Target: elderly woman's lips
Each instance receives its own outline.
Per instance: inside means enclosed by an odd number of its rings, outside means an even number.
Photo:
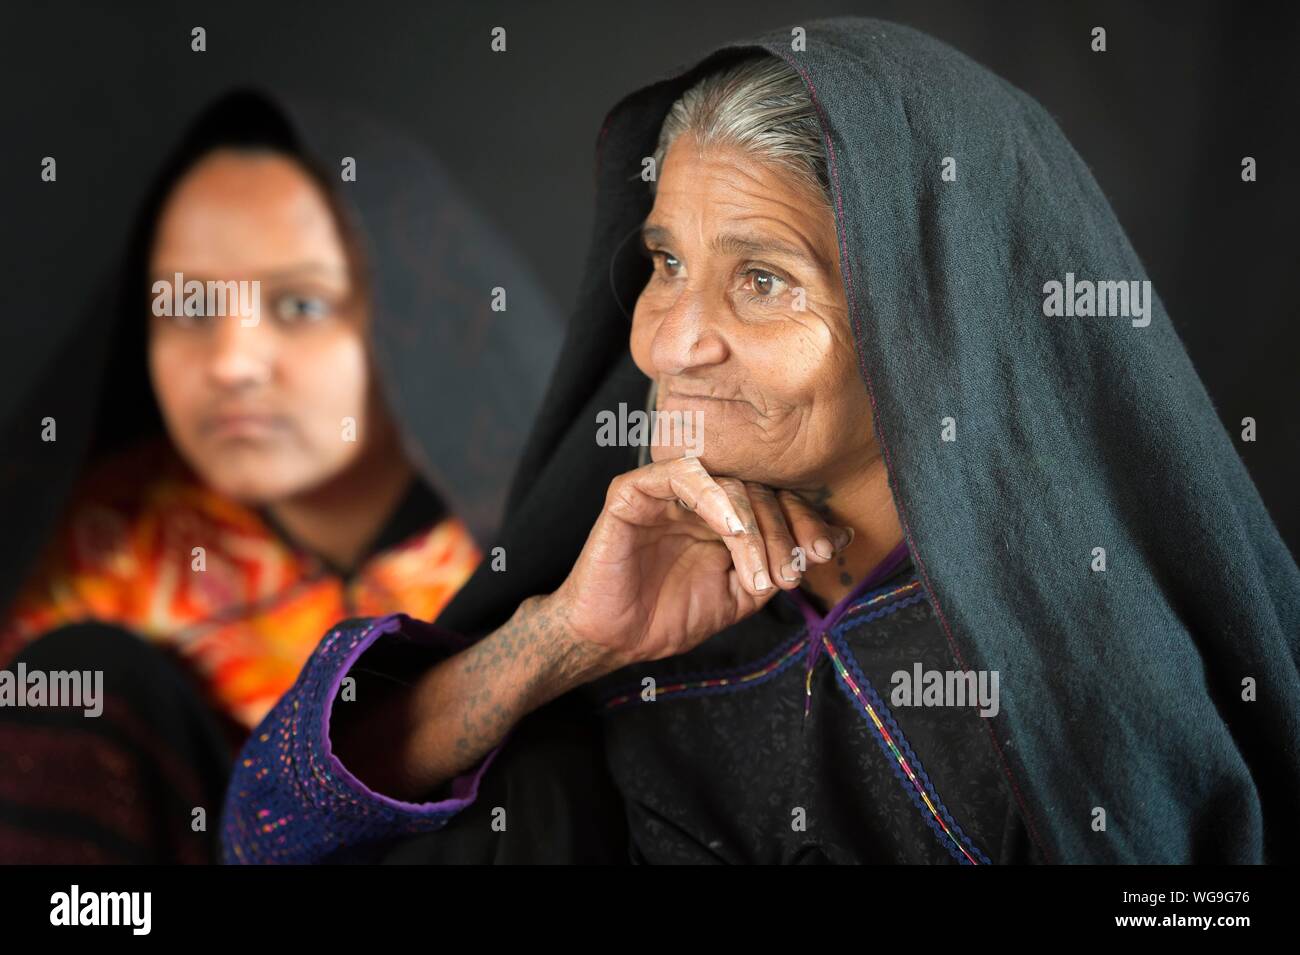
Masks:
[[[727,420],[734,420],[752,421],[761,416],[758,410],[751,402],[738,398],[726,398],[709,395],[684,394],[680,392],[670,391],[661,396],[657,409],[663,413],[687,414],[701,417],[701,423],[713,422],[718,425]]]
[[[713,395],[685,393],[673,390],[668,390],[666,397],[672,399],[684,402],[697,401],[708,401],[742,403],[749,404],[742,399],[721,397]]]

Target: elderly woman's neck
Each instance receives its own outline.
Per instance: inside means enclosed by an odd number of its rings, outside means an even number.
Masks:
[[[890,554],[904,538],[883,463],[877,458],[871,465],[843,480],[822,485],[804,495],[814,507],[836,525],[852,528],[854,536],[849,545],[828,563],[818,564],[809,561],[803,579],[803,589],[817,598],[828,609],[846,596]]]

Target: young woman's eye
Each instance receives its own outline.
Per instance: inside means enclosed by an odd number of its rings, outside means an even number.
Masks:
[[[196,300],[186,300],[182,306],[180,311],[166,319],[169,324],[182,329],[200,329],[206,327],[210,320],[204,313],[203,302]]]
[[[314,296],[306,296],[288,295],[278,299],[276,305],[276,318],[283,322],[291,324],[310,323],[318,320],[329,314],[329,304],[324,299]]]
[[[771,272],[763,269],[753,268],[745,273],[748,278],[747,290],[752,291],[756,297],[770,299],[778,297],[786,288],[787,284],[785,280]]]

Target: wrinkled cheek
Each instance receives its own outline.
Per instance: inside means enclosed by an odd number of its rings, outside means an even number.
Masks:
[[[697,430],[701,436],[698,445],[706,467],[711,463],[736,476],[748,476],[762,470],[764,463],[768,461],[772,448],[772,435],[768,420],[757,415],[751,410],[740,410],[737,406],[728,405],[715,408],[704,408],[700,414]]]

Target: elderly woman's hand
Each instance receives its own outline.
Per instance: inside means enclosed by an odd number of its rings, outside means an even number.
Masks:
[[[696,457],[653,463],[615,478],[608,491],[605,504],[568,579],[547,601],[559,612],[570,635],[602,651],[610,659],[603,669],[680,654],[756,611],[779,590],[797,588],[805,561],[824,563],[851,541],[851,531],[829,525],[796,494],[724,477],[714,479]]]
[[[796,494],[724,477],[714,479],[696,457],[654,463],[614,479],[604,506],[570,575],[554,594],[527,599],[501,628],[426,672],[413,687],[400,687],[332,739],[336,754],[370,787],[400,799],[415,800],[482,758],[524,715],[570,689],[626,665],[683,653],[760,608],[777,590],[798,587],[804,560],[824,564],[853,539],[850,530],[830,526]]]

